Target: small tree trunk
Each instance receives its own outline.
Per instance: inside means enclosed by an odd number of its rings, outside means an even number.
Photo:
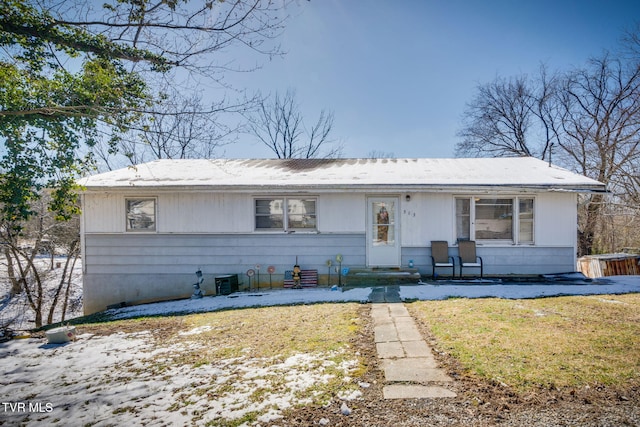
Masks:
[[[47,324],[53,323],[53,318],[54,314],[58,301],[59,297],[66,280],[67,274],[71,260],[71,254],[75,252],[77,242],[75,239],[70,245],[69,251],[69,255],[66,260],[60,281],[55,291],[55,293],[49,309],[47,320]]]
[[[14,296],[21,293],[23,290],[23,280],[16,278],[13,258],[9,247],[5,247],[4,252],[5,257],[7,262],[7,271],[8,277],[11,283],[10,296]]]
[[[61,322],[65,320],[68,304],[70,293],[71,284],[76,261],[78,260],[80,254],[79,250],[75,250],[73,261],[72,263],[68,277],[64,300],[63,302]]]
[[[42,327],[42,315],[43,289],[40,275],[33,260],[35,256],[33,252],[29,257],[26,253],[21,253],[17,247],[13,246],[11,248],[15,259],[16,258],[20,276],[24,282],[24,289],[29,305],[34,312],[35,316],[35,327]],[[31,271],[35,285],[35,289],[31,289],[27,278],[30,270]],[[20,262],[20,256],[21,254],[27,263],[26,269]],[[35,252],[38,249],[34,249]]]
[[[594,195],[590,203],[587,205],[585,215],[585,224],[582,231],[579,234],[579,240],[578,255],[581,256],[593,254],[596,230],[602,206],[602,201],[603,199],[601,195]]]

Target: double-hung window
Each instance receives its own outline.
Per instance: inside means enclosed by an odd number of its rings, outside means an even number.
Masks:
[[[295,231],[299,230],[304,231],[315,231],[317,227],[316,199],[312,198],[282,197],[276,197],[274,198],[259,198],[255,199],[255,229],[261,231]]]
[[[473,240],[522,244],[534,244],[534,197],[500,197],[467,197],[455,199],[456,219],[456,236],[458,240]]]
[[[126,231],[142,231],[151,232],[156,231],[156,199],[154,198],[125,199],[126,211]]]

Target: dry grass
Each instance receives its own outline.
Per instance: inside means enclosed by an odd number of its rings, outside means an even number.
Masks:
[[[312,305],[286,306],[255,308],[175,316],[165,316],[120,320],[94,324],[90,323],[78,325],[82,332],[105,335],[118,331],[133,333],[147,330],[152,332],[158,341],[166,343],[193,341],[206,342],[210,349],[207,355],[213,358],[237,357],[250,352],[253,357],[271,357],[278,355],[286,357],[297,352],[333,351],[341,348],[348,344],[360,328],[362,320],[358,312],[359,304],[318,304]],[[189,334],[184,333],[197,328],[197,333]]]
[[[416,302],[409,305],[413,315],[422,321],[434,336],[440,351],[448,352],[459,361],[469,374],[507,384],[522,390],[540,387],[580,387],[596,384],[623,386],[640,382],[640,294],[610,296],[564,297],[523,300],[484,299],[480,300],[458,299]]]
[[[187,316],[185,323],[190,328],[199,328],[204,327],[208,330],[198,334],[198,338],[211,341],[211,357],[236,357],[249,351],[253,357],[271,357],[278,356],[287,357],[295,353],[330,352],[339,350],[347,345],[359,328],[360,320],[357,311],[358,304],[343,304],[331,305],[319,304],[317,305],[282,307],[270,307],[255,309],[247,309]]]

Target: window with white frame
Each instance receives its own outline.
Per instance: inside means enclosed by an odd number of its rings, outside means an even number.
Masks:
[[[315,231],[317,226],[316,199],[310,198],[284,197],[276,198],[259,198],[255,199],[255,230],[271,230],[294,231],[298,230],[309,231]]]
[[[518,243],[525,244],[534,244],[534,198],[519,198],[518,211],[519,230],[518,231]]]
[[[522,244],[534,244],[534,197],[501,197],[467,197],[455,198],[456,220],[456,236],[458,240],[472,240],[515,243]]]
[[[126,211],[126,231],[156,231],[156,198],[138,198],[136,199],[125,199]]]

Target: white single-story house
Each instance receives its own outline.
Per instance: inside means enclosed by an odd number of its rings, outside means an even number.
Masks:
[[[484,262],[484,275],[528,275],[574,271],[576,263],[578,193],[607,191],[602,183],[533,158],[420,159],[275,159],[159,160],[81,179],[83,212],[81,226],[84,279],[84,305],[87,315],[123,301],[128,304],[190,296],[197,269],[204,274],[203,288],[207,294],[215,293],[214,277],[233,273],[247,281],[246,272],[259,264],[262,284],[269,283],[267,266],[275,268],[270,283],[282,285],[283,274],[297,262],[301,268],[327,273],[327,262],[342,254],[344,267],[404,267],[411,261],[423,275],[431,275],[430,241],[447,240],[451,255],[457,255],[457,241],[473,239]]]

